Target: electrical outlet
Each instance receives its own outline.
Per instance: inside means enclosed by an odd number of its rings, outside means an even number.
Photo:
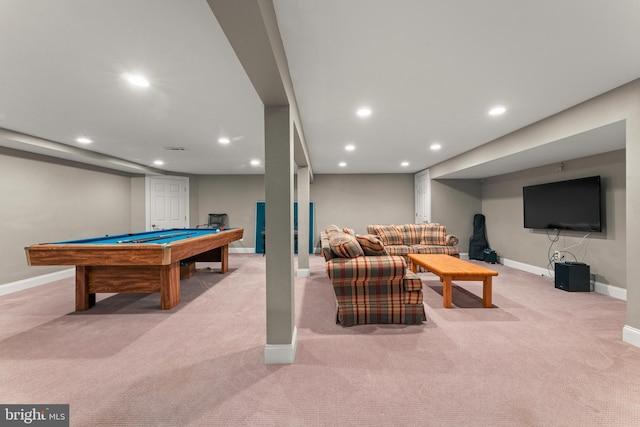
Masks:
[[[553,258],[554,261],[556,261],[560,260],[561,256],[560,258],[560,252],[558,251],[554,251]]]

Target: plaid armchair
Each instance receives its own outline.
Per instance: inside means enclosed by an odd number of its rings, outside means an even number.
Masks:
[[[334,290],[337,308],[336,323],[346,326],[361,324],[389,323],[402,324],[421,324],[426,318],[423,304],[422,283],[420,278],[408,268],[403,256],[387,255],[364,255],[363,251],[355,253],[331,249],[330,233],[323,232],[321,237],[326,263],[326,270]],[[348,239],[343,236],[334,234],[334,240]],[[336,253],[344,254],[336,257]]]

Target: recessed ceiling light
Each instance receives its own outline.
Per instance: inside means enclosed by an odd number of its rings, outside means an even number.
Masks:
[[[401,164],[402,167],[406,167],[409,166],[409,162],[405,161],[404,160]]]
[[[250,164],[253,166],[258,166],[260,165],[260,161],[255,159],[253,160],[251,160]]]
[[[367,108],[368,107],[364,107],[357,110],[356,114],[360,117],[367,117],[371,115],[372,113],[371,109]]]
[[[86,137],[79,137],[75,140],[79,143],[84,144],[89,144],[93,142],[92,140]]]
[[[225,137],[221,137],[223,138],[219,138],[218,142],[224,144],[228,144],[230,143],[230,139]]]
[[[346,165],[346,162],[340,162],[339,165],[341,167],[346,167],[347,163]]]
[[[507,109],[503,106],[496,106],[489,111],[489,114],[492,116],[497,116],[503,114],[506,110]]]
[[[149,81],[143,76],[138,74],[132,74],[126,73],[121,76],[125,79],[131,84],[138,87],[149,87],[150,85]]]
[[[345,150],[348,151],[353,151],[355,150],[355,146],[352,144],[347,144],[349,145],[345,146]]]
[[[431,143],[430,149],[436,151],[441,149],[441,144],[437,143],[433,143],[432,145]]]
[[[160,160],[155,160],[153,163],[156,165],[161,166],[159,165],[164,165],[164,161]]]

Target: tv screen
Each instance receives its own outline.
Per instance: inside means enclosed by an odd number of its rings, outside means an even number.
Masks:
[[[601,215],[601,187],[600,176],[594,176],[585,178],[528,186],[523,187],[524,221],[524,228],[541,229],[549,229],[602,232]]]

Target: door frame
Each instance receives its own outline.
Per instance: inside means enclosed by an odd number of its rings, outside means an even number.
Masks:
[[[145,178],[145,227],[146,231],[151,231],[151,224],[152,222],[150,216],[151,211],[150,206],[151,202],[151,184],[153,179],[161,179],[180,180],[185,187],[185,197],[184,201],[185,205],[185,217],[186,227],[189,227],[190,221],[190,212],[189,208],[190,204],[189,196],[190,192],[189,183],[189,177],[164,175],[160,176],[150,176],[148,174]]]
[[[418,215],[423,208],[425,215],[421,218],[427,218],[427,221],[432,221],[431,202],[431,182],[430,178],[429,169],[424,170],[419,172],[414,175],[414,191],[415,209],[414,222],[418,224]],[[426,196],[423,201],[425,205],[421,206],[419,204],[420,199],[418,196],[419,190],[419,186],[418,182],[426,176],[425,194]]]

